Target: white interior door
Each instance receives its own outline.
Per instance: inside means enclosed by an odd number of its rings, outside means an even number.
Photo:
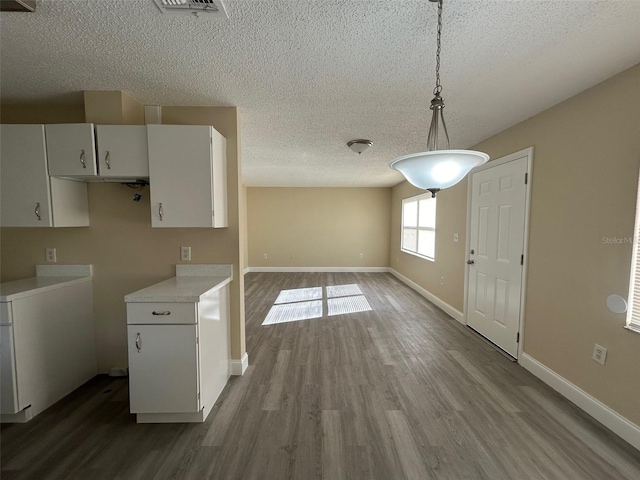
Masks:
[[[523,278],[524,238],[525,229],[527,188],[525,176],[528,170],[528,158],[525,154],[519,158],[481,170],[471,175],[470,225],[468,265],[468,284],[466,312],[467,324],[512,356],[517,359],[520,324],[521,290]]]

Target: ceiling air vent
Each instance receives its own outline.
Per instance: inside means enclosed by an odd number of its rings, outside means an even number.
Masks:
[[[222,0],[153,0],[156,5],[160,10],[164,14],[176,16],[194,16],[200,18],[222,18],[227,19],[228,17]]]

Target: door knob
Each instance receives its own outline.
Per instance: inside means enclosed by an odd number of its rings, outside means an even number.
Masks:
[[[474,265],[475,261],[474,263],[474,260],[468,260],[466,263],[469,265]]]

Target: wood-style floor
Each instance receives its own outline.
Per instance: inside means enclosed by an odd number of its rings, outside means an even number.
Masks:
[[[1,426],[1,479],[149,479],[160,478],[221,479],[454,479],[577,479],[640,479],[640,453],[415,293],[387,274],[312,273],[253,273],[246,276],[247,347],[251,363],[244,376],[232,378],[205,424],[138,425],[128,411],[127,380],[97,377],[28,423]],[[266,326],[260,326],[281,289],[358,283],[372,307],[373,311]]]

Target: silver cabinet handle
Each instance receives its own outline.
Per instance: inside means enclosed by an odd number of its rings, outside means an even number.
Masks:
[[[153,310],[152,315],[159,316],[166,316],[171,315],[171,313],[170,311],[166,311],[160,312],[154,311]]]
[[[36,208],[35,206],[34,212],[37,217],[38,221],[41,221],[40,208],[40,203],[36,203]]]
[[[107,167],[107,169],[111,169],[110,162],[110,152],[108,151],[106,151],[105,159],[105,163]]]
[[[86,169],[85,156],[85,149],[81,150],[80,159],[80,161],[82,165],[82,167]]]
[[[141,338],[140,333],[137,333],[135,343],[136,347],[138,352],[141,352]]]
[[[162,203],[159,203],[158,213],[159,215],[160,221],[163,221],[163,208]]]

